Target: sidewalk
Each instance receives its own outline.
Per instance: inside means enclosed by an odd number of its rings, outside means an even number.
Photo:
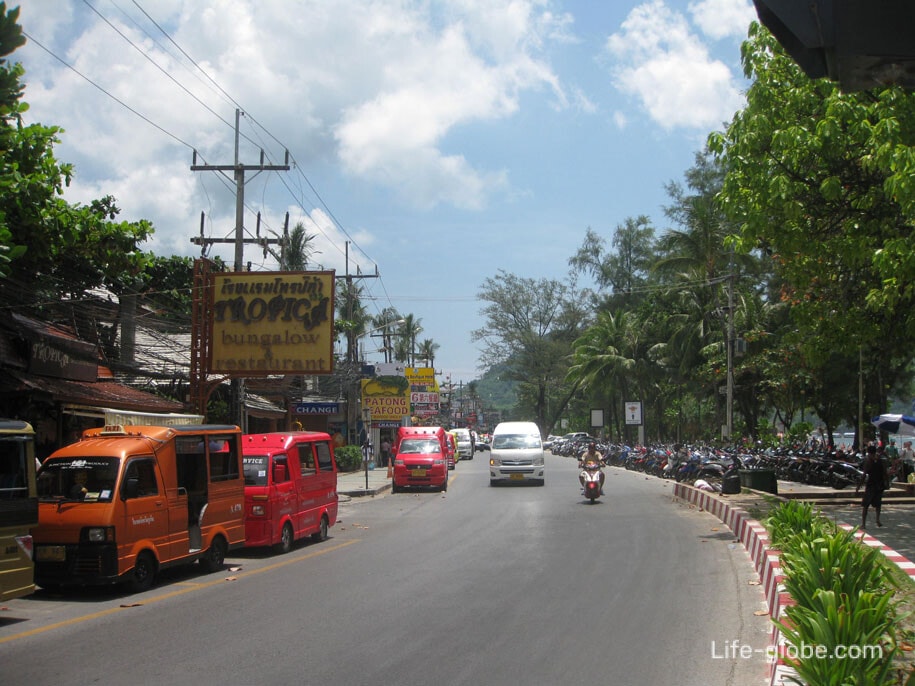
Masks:
[[[778,496],[745,489],[739,494],[727,495],[702,491],[686,484],[674,484],[674,496],[708,512],[726,524],[746,548],[757,570],[768,603],[770,616],[774,619],[781,617],[785,607],[792,602],[784,588],[778,552],[770,549],[768,533],[759,521],[778,500],[799,499],[814,503],[828,516],[833,517],[842,528],[851,529],[860,522],[860,494],[856,495],[853,488],[837,492],[832,489],[778,481]],[[870,512],[868,532],[859,532],[863,544],[880,549],[883,555],[895,564],[915,581],[915,566],[899,549],[909,552],[915,544],[915,531],[911,525],[915,516],[915,505],[907,494],[896,492],[884,498],[883,517],[884,527],[876,528],[874,514]],[[779,659],[771,668],[769,686],[786,684],[796,674]],[[784,638],[774,625],[769,644],[778,652],[784,647]]]
[[[337,480],[337,491],[339,496],[358,497],[376,495],[391,489],[391,480],[387,478],[387,468],[377,468],[366,471],[362,470],[351,472],[339,472]]]

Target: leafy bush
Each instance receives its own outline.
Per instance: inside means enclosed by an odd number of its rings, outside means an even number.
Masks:
[[[796,604],[785,608],[785,619],[776,621],[789,649],[784,661],[795,669],[802,683],[812,686],[877,685],[895,683],[888,674],[898,649],[895,623],[898,615],[898,603],[893,600],[893,589],[898,587],[879,549],[861,544],[856,538],[856,532],[838,529],[809,504],[790,501],[775,509],[764,522],[773,543],[781,552],[780,559],[785,578],[785,588]],[[850,651],[843,656],[836,651]]]
[[[350,445],[337,447],[334,452],[339,471],[346,472],[356,471],[363,468],[362,452],[360,446]]]
[[[815,510],[812,504],[793,500],[784,503],[773,510],[763,523],[769,533],[771,543],[776,549],[783,550],[792,546],[790,542],[798,533],[805,539],[814,539],[824,536],[834,528],[827,520],[819,515],[819,511]]]

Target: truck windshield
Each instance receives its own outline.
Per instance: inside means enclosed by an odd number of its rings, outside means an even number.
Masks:
[[[491,448],[496,449],[531,449],[541,448],[540,438],[532,435],[510,434],[502,434],[494,437]]]
[[[58,499],[91,502],[107,502],[112,500],[117,476],[120,465],[120,458],[108,457],[81,457],[77,458],[54,458],[44,461],[36,479],[39,499]]]
[[[400,445],[399,452],[402,454],[430,454],[441,453],[441,445],[436,439],[404,439]]]
[[[251,456],[246,455],[243,457],[244,477],[244,481],[245,485],[263,486],[267,485],[267,471],[269,462],[269,458],[265,455]]]

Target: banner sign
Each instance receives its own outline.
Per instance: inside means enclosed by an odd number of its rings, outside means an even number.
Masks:
[[[208,372],[239,377],[293,374],[331,374],[333,370],[333,351],[334,271],[315,272],[218,272],[210,274],[210,300]]]
[[[333,402],[321,403],[314,402],[310,403],[296,403],[293,408],[293,413],[297,415],[335,415],[340,413],[340,404]]]
[[[388,421],[400,423],[403,418],[409,416],[410,405],[409,398],[409,385],[404,377],[385,376],[372,379],[362,379],[361,384],[361,408],[370,410],[372,423]]]

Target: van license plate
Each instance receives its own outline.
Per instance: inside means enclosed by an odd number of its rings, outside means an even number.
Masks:
[[[66,561],[66,550],[65,546],[40,546],[36,548],[36,560],[41,561]]]
[[[426,475],[426,469],[412,469],[411,472],[411,476],[416,477],[425,477]]]
[[[510,479],[513,480],[522,480],[524,479],[524,475],[519,473],[514,473],[510,475]]]

